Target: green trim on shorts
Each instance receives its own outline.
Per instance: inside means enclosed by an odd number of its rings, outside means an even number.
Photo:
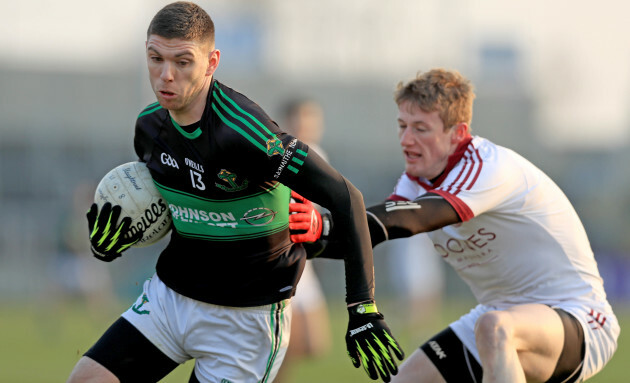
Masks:
[[[284,310],[288,301],[284,300],[283,301],[271,304],[270,317],[271,328],[274,334],[272,341],[270,353],[268,357],[267,365],[262,383],[267,383],[276,358],[281,344],[283,328],[282,324],[284,317]],[[280,314],[278,320],[276,321],[277,314]],[[279,329],[276,331],[276,327]]]

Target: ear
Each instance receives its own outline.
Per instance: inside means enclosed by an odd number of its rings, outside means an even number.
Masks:
[[[468,124],[464,122],[461,122],[457,124],[452,128],[453,131],[451,136],[451,140],[453,144],[458,144],[463,141],[463,140],[469,136],[469,129]]]
[[[208,60],[208,66],[206,72],[206,76],[212,76],[213,74],[216,70],[219,64],[220,58],[220,52],[218,49],[214,49],[209,53]]]

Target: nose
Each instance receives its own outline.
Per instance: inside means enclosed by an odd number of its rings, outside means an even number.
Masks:
[[[412,144],[413,142],[413,136],[410,128],[400,128],[399,135],[400,146],[407,146]]]
[[[167,62],[164,62],[163,66],[161,71],[160,78],[162,81],[167,82],[173,81],[174,77],[173,72],[173,68],[171,64]]]

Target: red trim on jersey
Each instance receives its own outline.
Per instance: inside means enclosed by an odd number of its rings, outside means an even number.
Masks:
[[[461,159],[467,151],[468,147],[472,140],[472,136],[469,136],[461,142],[458,146],[453,154],[449,156],[446,168],[433,184],[433,188],[440,186],[441,184],[455,166]]]
[[[427,190],[433,189],[440,186],[449,173],[461,159],[468,150],[468,147],[472,140],[472,136],[469,136],[461,142],[458,146],[453,154],[449,156],[446,167],[444,170],[432,184],[423,178],[416,177],[408,173],[405,173],[410,179],[415,181]]]
[[[476,148],[469,146],[464,155],[462,170],[460,172],[454,182],[449,185],[441,188],[457,196],[461,190],[470,190],[478,178],[482,168],[483,162]]]
[[[466,222],[474,217],[474,214],[467,204],[458,197],[443,190],[433,190],[430,192],[439,195],[447,201],[453,207],[460,218],[462,222]]]
[[[409,178],[419,184],[428,192],[434,193],[439,195],[452,205],[463,222],[467,221],[474,217],[472,210],[457,195],[462,190],[470,190],[479,177],[482,168],[483,162],[477,150],[471,144],[473,138],[470,136],[460,143],[453,154],[449,156],[446,168],[432,185],[424,179],[405,173]],[[463,161],[463,166],[453,182],[448,185],[441,185],[442,183],[453,169],[460,161]],[[390,199],[397,195],[393,194],[388,198]]]

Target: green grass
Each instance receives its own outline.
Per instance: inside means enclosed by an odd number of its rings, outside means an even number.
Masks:
[[[64,382],[81,355],[98,338],[125,307],[120,306],[105,310],[87,311],[84,305],[75,303],[63,304],[56,302],[31,302],[27,304],[3,303],[0,307],[0,382],[21,383],[33,383]],[[344,337],[347,317],[341,301],[329,302],[334,343],[332,349],[325,357],[299,362],[291,366],[285,383],[290,382],[308,383],[313,382],[372,382],[363,371],[352,366],[345,352]],[[469,304],[460,302],[446,302],[439,316],[421,327],[408,325],[396,307],[381,300],[380,309],[386,313],[388,323],[408,355],[429,336],[443,327],[468,309]],[[622,330],[630,325],[630,308],[615,308],[621,322],[622,331],[617,352],[611,361],[602,372],[588,382],[605,383],[627,382],[628,366],[630,359],[630,336]],[[181,366],[162,381],[168,383],[187,382],[193,363],[189,362]]]

